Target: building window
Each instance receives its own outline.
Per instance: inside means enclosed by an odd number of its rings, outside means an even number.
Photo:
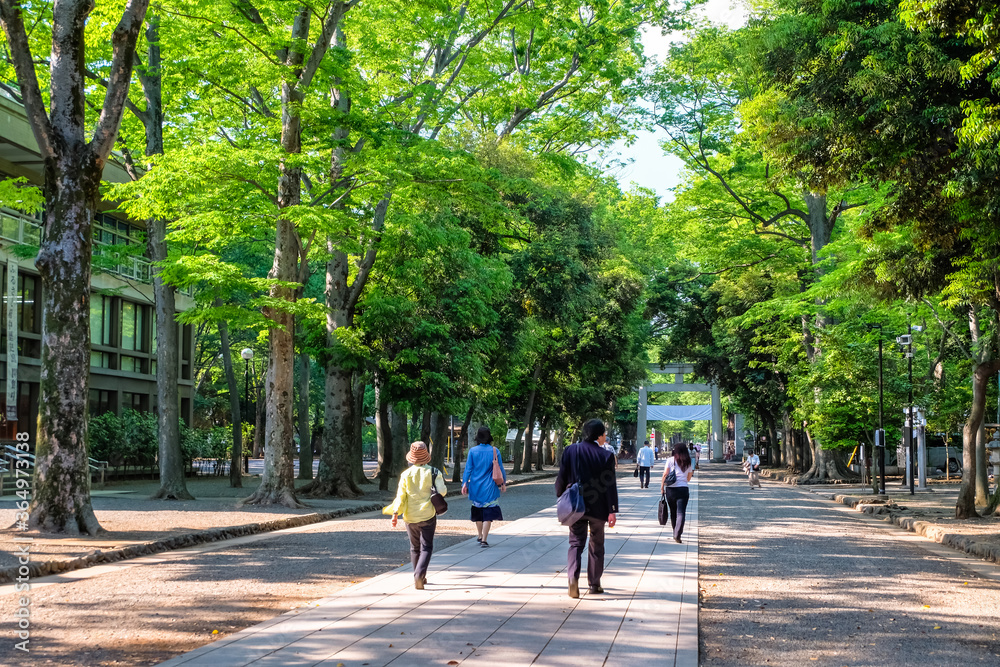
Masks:
[[[120,321],[121,341],[121,347],[126,350],[137,351],[145,351],[149,349],[148,338],[148,326],[150,307],[123,300],[121,304],[121,317]]]
[[[90,312],[91,342],[92,344],[109,346],[112,345],[112,298],[101,295],[91,295],[91,301]]]
[[[95,214],[94,232],[94,241],[99,244],[114,245],[132,245],[145,243],[144,236],[144,231],[125,222],[116,219],[104,213]]]
[[[18,317],[18,325],[20,332],[39,333],[40,329],[40,319],[36,315],[39,306],[37,302],[38,292],[37,286],[38,280],[36,276],[18,274],[18,285],[20,297]]]
[[[105,390],[89,389],[89,414],[92,416],[114,411],[113,393]]]
[[[148,403],[148,396],[144,394],[128,392],[122,392],[122,406],[123,410],[131,409],[137,411],[144,412]]]
[[[121,356],[121,370],[139,373],[145,373],[144,365],[146,360],[140,358],[124,355]]]
[[[90,367],[105,368],[111,368],[111,354],[105,352],[91,351],[90,362]]]

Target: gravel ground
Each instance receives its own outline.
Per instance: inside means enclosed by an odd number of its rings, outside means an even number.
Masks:
[[[974,538],[978,541],[1000,547],[1000,515],[995,514],[973,521],[955,519],[955,507],[959,490],[959,483],[940,480],[929,480],[927,491],[917,491],[914,495],[910,495],[907,487],[901,485],[899,479],[887,480],[886,489],[890,498],[896,505],[893,511],[897,515],[913,517],[933,524],[946,532]],[[847,495],[870,499],[870,489],[856,485],[806,485],[799,488],[827,498],[832,495]],[[986,508],[980,505],[977,509],[981,512]],[[763,482],[767,481],[767,477],[762,477]]]
[[[310,507],[292,510],[281,506],[237,506],[237,500],[248,496],[259,483],[259,479],[247,478],[252,484],[241,489],[231,489],[226,478],[213,478],[189,480],[189,488],[197,499],[190,501],[149,500],[149,496],[159,488],[155,482],[122,483],[95,490],[92,501],[96,516],[106,532],[95,537],[56,538],[27,533],[37,538],[32,547],[33,561],[80,557],[95,549],[106,550],[136,543],[148,542],[176,535],[215,528],[236,526],[380,502],[390,503],[393,493],[379,492],[374,484],[367,486],[365,496],[356,500],[300,498]],[[0,570],[17,565],[12,530],[3,530],[0,534]],[[5,497],[0,500],[0,525],[6,529],[15,523],[15,498]]]
[[[991,566],[916,538],[904,539],[877,521],[854,514],[812,493],[783,484],[764,481],[764,490],[751,491],[738,467],[705,465],[700,473],[700,652],[702,665],[774,665],[794,667],[809,665],[893,667],[921,664],[952,665],[1000,665],[1000,577],[976,574]]]
[[[322,597],[359,581],[393,569],[409,561],[408,544],[403,528],[391,529],[387,517],[372,513],[320,524],[303,531],[192,555],[178,562],[118,567],[102,575],[71,583],[48,586],[31,591],[32,622],[30,652],[27,656],[14,650],[14,626],[9,621],[17,603],[15,594],[0,597],[0,665],[152,665]],[[509,489],[501,502],[506,521],[514,521],[555,503],[552,478],[522,483]],[[476,535],[474,527],[468,520],[470,503],[452,490],[449,513],[439,523],[435,547],[439,550]]]

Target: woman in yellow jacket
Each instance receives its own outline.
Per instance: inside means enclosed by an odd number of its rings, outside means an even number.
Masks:
[[[423,590],[426,581],[426,575],[433,548],[433,539],[436,526],[436,512],[431,500],[431,490],[432,484],[442,496],[446,495],[447,489],[442,473],[429,465],[430,455],[424,442],[418,441],[411,444],[406,459],[411,465],[400,477],[394,502],[383,509],[383,514],[392,514],[392,526],[396,528],[398,517],[401,513],[409,534],[411,559],[414,571],[415,588]]]

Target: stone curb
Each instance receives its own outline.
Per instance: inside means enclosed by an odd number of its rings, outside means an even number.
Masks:
[[[802,474],[782,470],[762,469],[758,472],[760,476],[791,485],[799,486],[848,485],[856,485],[859,483],[854,480],[826,480],[815,482],[800,483],[798,479]]]
[[[905,530],[915,533],[935,542],[983,559],[990,562],[1000,563],[1000,546],[992,545],[979,541],[973,538],[949,532],[935,524],[904,513],[895,512],[884,504],[867,502],[872,498],[843,495],[832,495],[830,499],[865,513],[889,522]]]
[[[97,550],[77,558],[65,560],[51,560],[29,564],[27,576],[31,579],[139,557],[187,547],[311,524],[351,515],[382,510],[383,502],[354,507],[290,517],[283,519],[183,534],[151,542],[130,545],[117,549],[105,551]],[[19,576],[25,576],[19,571],[21,566],[0,570],[0,584],[12,583]],[[539,479],[556,477],[556,472],[544,472],[509,481],[507,485],[511,486]]]
[[[352,508],[346,508],[319,513],[314,513],[282,519],[183,534],[151,542],[131,545],[107,551],[96,550],[84,556],[66,560],[49,560],[28,565],[27,577],[34,578],[105,564],[202,544],[311,524],[360,513],[381,510],[384,505],[374,503]],[[18,566],[0,570],[0,584],[11,583],[19,576],[25,576]]]

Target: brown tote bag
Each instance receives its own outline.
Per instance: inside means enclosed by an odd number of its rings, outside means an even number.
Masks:
[[[502,489],[505,487],[505,480],[497,455],[497,450],[494,446],[493,459],[492,478],[496,485]]]

